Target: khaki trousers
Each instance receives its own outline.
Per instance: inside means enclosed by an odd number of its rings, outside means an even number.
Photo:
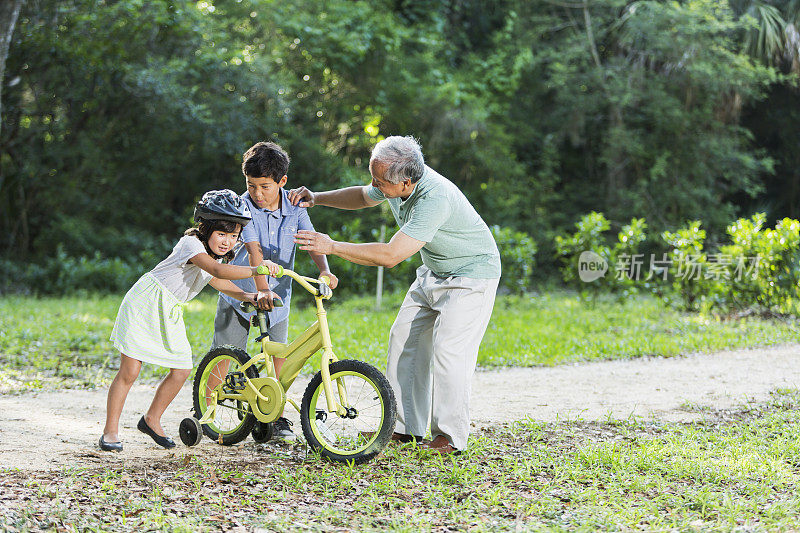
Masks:
[[[466,448],[470,425],[469,405],[472,380],[480,344],[490,319],[499,280],[458,277],[442,278],[435,275],[426,266],[417,269],[417,278],[409,289],[390,333],[387,369],[387,377],[393,388],[397,401],[398,414],[396,432],[420,436],[426,435],[429,418],[432,438],[443,434],[456,449]]]

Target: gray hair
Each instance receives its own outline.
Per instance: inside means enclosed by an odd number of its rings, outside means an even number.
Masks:
[[[412,183],[418,181],[423,175],[425,168],[424,160],[420,145],[417,140],[410,136],[390,136],[378,142],[373,148],[370,160],[370,165],[375,162],[385,165],[386,169],[383,179],[391,183],[397,184],[407,179],[411,180]]]

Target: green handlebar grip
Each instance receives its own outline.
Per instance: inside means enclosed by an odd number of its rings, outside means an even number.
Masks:
[[[268,275],[270,274],[269,270],[264,264],[257,266],[256,271],[258,275]],[[279,265],[279,272],[277,276],[275,277],[281,277],[283,274],[283,267]]]

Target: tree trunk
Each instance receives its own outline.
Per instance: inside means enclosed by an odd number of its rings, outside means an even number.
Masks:
[[[2,128],[2,91],[6,61],[13,33],[23,0],[0,0],[0,128]]]

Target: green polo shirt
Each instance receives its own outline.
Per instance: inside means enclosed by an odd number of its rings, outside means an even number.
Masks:
[[[388,203],[401,231],[408,236],[426,243],[420,251],[423,262],[434,274],[442,277],[459,276],[481,279],[500,278],[501,268],[499,251],[488,227],[461,191],[451,182],[426,165],[424,175],[417,183],[411,195],[407,199],[389,198]],[[367,191],[369,197],[377,201],[387,200],[380,190],[369,184]]]

